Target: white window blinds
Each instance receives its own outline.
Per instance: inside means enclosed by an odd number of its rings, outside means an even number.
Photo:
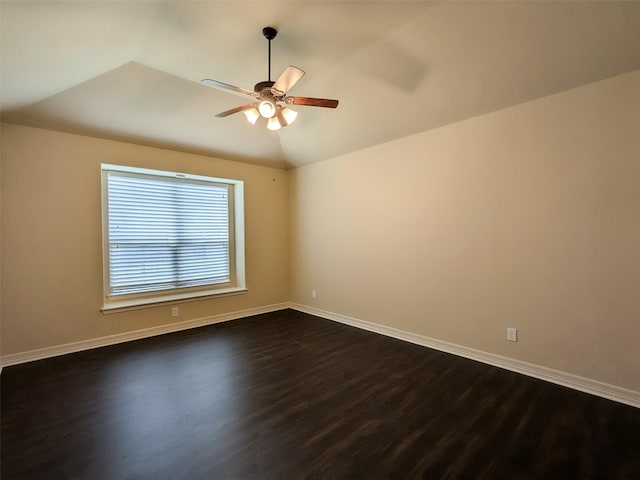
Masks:
[[[117,171],[106,171],[107,195],[108,263],[109,295],[135,294],[210,285],[223,285],[232,283],[233,242],[231,237],[233,216],[232,202],[233,188],[227,184],[188,178],[184,175],[166,176]]]

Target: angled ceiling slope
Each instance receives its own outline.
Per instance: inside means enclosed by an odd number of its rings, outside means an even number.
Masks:
[[[640,2],[366,2],[276,1],[242,2],[162,1],[151,2],[0,1],[0,112],[3,121],[193,152],[257,164],[289,168],[304,165],[596,81],[640,68]],[[242,115],[215,119],[215,114],[237,105],[237,97],[199,84],[202,78],[213,78],[249,89],[256,83],[267,79],[267,46],[261,29],[268,24],[279,28],[278,37],[272,42],[272,70],[279,73],[292,64],[308,72],[290,91],[294,94],[341,99],[337,110],[298,107],[296,124],[273,133],[250,125]]]

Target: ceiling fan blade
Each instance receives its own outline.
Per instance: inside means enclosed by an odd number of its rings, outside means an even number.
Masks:
[[[291,96],[284,99],[287,104],[306,106],[322,107],[329,108],[335,108],[339,105],[339,100],[305,97]]]
[[[201,83],[208,86],[229,91],[233,93],[244,95],[254,96],[255,97],[259,95],[256,92],[239,87],[228,84],[218,81],[210,79],[202,79]]]
[[[249,103],[251,104],[247,104],[240,106],[234,108],[217,114],[214,116],[222,118],[229,116],[233,114],[245,111],[255,107],[256,103]]]
[[[288,66],[275,83],[272,87],[271,91],[274,96],[280,96],[285,95],[287,91],[295,85],[295,84],[305,73],[304,71],[294,66]]]

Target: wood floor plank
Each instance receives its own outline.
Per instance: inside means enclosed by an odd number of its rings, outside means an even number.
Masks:
[[[480,363],[339,324],[289,309],[254,317],[5,368],[1,377],[1,431],[0,472],[5,480],[40,479],[388,479],[503,479],[571,478],[640,479],[640,410]]]

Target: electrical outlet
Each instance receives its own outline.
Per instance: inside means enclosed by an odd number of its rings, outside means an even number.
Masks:
[[[312,298],[316,298],[317,296],[316,290],[312,290],[311,293]]]
[[[507,328],[507,340],[515,342],[517,342],[517,329],[513,328]]]
[[[176,317],[179,316],[179,307],[172,307],[171,314],[172,317]]]

